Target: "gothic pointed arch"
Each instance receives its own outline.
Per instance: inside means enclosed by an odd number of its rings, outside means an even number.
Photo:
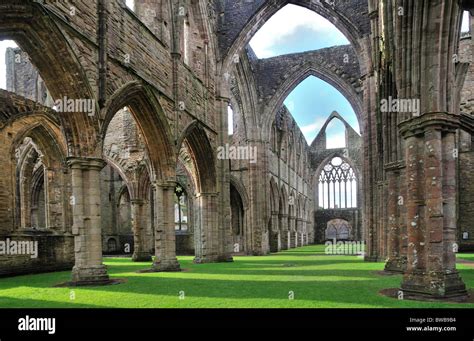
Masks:
[[[39,71],[54,99],[78,99],[92,101],[97,113],[98,104],[91,86],[79,58],[62,30],[52,18],[48,8],[40,2],[29,1],[5,0],[0,5],[0,39],[11,39],[16,41],[22,50],[26,52],[34,65]],[[81,156],[87,156],[96,155],[97,134],[99,121],[97,115],[89,115],[83,112],[69,112],[59,114],[68,145],[68,155]]]
[[[175,161],[177,153],[172,143],[172,136],[167,119],[161,106],[154,92],[149,86],[145,85],[138,81],[134,81],[128,83],[114,93],[107,102],[103,110],[104,121],[101,130],[102,144],[105,139],[105,135],[109,124],[116,113],[121,109],[125,107],[129,108],[142,134],[154,172],[153,176],[160,180],[165,180],[174,179],[175,175]]]

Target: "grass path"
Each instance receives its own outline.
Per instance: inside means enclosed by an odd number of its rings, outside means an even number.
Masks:
[[[355,256],[325,256],[323,246],[308,246],[267,256],[255,257],[235,257],[234,263],[203,264],[197,265],[192,263],[192,257],[179,257],[181,266],[185,271],[177,273],[137,273],[138,270],[147,268],[151,265],[147,263],[134,263],[128,258],[106,258],[105,262],[108,267],[111,277],[125,279],[126,283],[102,287],[58,288],[53,285],[70,280],[70,271],[62,272],[14,277],[0,279],[0,307],[36,308],[51,307],[72,308],[76,307],[119,308],[280,308],[396,307],[405,308],[417,307],[421,308],[444,307],[474,308],[474,304],[465,304],[401,301],[378,295],[380,289],[398,287],[402,276],[380,276],[374,272],[383,269],[383,263],[368,263]],[[459,263],[458,268],[464,281],[470,288],[474,288],[474,268]],[[458,255],[462,259],[474,260],[474,254]],[[290,292],[294,292],[294,300],[289,299]],[[179,298],[180,291],[184,295],[184,299]]]

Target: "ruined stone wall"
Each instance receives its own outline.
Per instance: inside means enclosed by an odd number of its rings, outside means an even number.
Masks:
[[[458,165],[459,169],[459,193],[458,198],[459,202],[458,215],[458,231],[457,238],[461,251],[468,250],[474,250],[474,214],[474,147],[472,133],[470,135],[467,131],[459,130],[459,161]],[[461,92],[461,112],[474,115],[474,59],[473,55],[474,49],[474,45],[471,33],[465,33],[460,41],[459,54],[460,62],[470,63],[465,79],[464,85]],[[467,231],[467,240],[463,237]]]
[[[5,57],[6,67],[6,81],[7,91],[13,92],[19,95],[32,100],[46,106],[53,107],[53,100],[36,68],[32,65],[28,55],[19,48],[7,48]]]
[[[70,234],[60,235],[48,234],[39,234],[31,231],[31,234],[13,234],[1,235],[0,240],[4,241],[8,240],[18,242],[37,242],[38,254],[38,258],[32,258],[31,255],[0,255],[0,276],[6,276],[57,271],[70,270],[74,263],[74,237]]]

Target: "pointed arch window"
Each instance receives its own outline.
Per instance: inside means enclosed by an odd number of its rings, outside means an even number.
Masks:
[[[324,166],[319,176],[318,187],[318,206],[322,209],[330,209],[353,208],[357,208],[357,177],[352,167],[346,161],[339,157],[334,157]]]
[[[175,231],[188,231],[188,211],[187,194],[182,186],[178,185],[175,189]]]

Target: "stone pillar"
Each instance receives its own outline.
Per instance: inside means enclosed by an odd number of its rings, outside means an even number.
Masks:
[[[270,248],[270,252],[279,252],[281,247],[281,243],[279,229],[278,212],[274,211],[273,211],[271,215],[271,229],[269,238]]]
[[[288,248],[294,248],[297,246],[296,231],[295,225],[296,221],[296,219],[294,216],[290,216],[288,217],[289,229],[289,244]]]
[[[196,196],[200,207],[199,211],[200,215],[200,223],[198,229],[195,230],[195,238],[197,238],[197,248],[195,252],[196,255],[194,261],[196,263],[206,263],[217,262],[220,260],[219,255],[217,228],[217,199],[218,197],[216,193],[201,193]]]
[[[146,241],[147,233],[146,205],[145,200],[139,199],[133,199],[130,201],[131,207],[132,224],[132,228],[134,235],[134,249],[132,259],[135,262],[147,262],[152,260]]]
[[[400,216],[399,211],[399,206],[404,203],[405,198],[399,196],[400,193],[399,182],[400,173],[395,170],[388,170],[387,174],[388,182],[388,201],[387,205],[388,225],[388,258],[385,267],[385,271],[397,273],[403,273],[406,267],[406,257],[402,257],[401,250],[402,246],[401,233],[399,221]]]
[[[217,187],[216,192],[218,195],[215,214],[217,214],[216,226],[218,238],[217,243],[217,261],[222,262],[233,262],[232,254],[234,250],[234,240],[232,232],[230,188],[230,165],[229,160],[220,159],[216,161],[217,179]],[[219,130],[218,145],[223,146],[231,142],[228,135],[228,107],[231,101],[226,97],[218,97],[216,103],[219,114]],[[248,237],[248,231],[249,211],[247,207],[244,211],[244,220],[242,226],[242,230],[240,234],[239,247],[239,251],[249,251]]]
[[[280,231],[280,237],[281,243],[280,250],[287,250],[289,245],[289,241],[288,220],[288,215],[286,214],[281,214],[279,215],[280,219],[279,229]]]
[[[73,214],[73,226],[72,231],[75,238],[75,265],[72,271],[72,281],[78,284],[94,284],[107,283],[109,279],[105,265],[102,264],[102,248],[101,215],[100,178],[100,172],[106,163],[101,159],[93,158],[68,158],[67,162],[71,169],[72,191],[71,203]]]
[[[417,118],[405,121],[401,125],[401,132],[406,141],[406,153],[408,188],[407,209],[407,230],[408,236],[407,267],[401,287],[405,298],[426,299],[444,299],[448,298],[461,300],[467,298],[467,291],[455,267],[456,196],[456,167],[455,132],[459,122],[457,116],[444,113],[427,113]]]
[[[310,220],[306,220],[305,222],[306,226],[307,238],[307,244],[313,244],[315,243],[314,226],[313,222]]]
[[[296,238],[297,236],[297,242],[298,246],[304,246],[304,236],[303,223],[303,219],[301,218],[297,218],[296,222],[297,230]]]
[[[161,272],[167,272],[180,271],[180,266],[176,257],[175,227],[174,206],[174,200],[176,183],[171,181],[170,182],[156,183],[153,185],[155,200],[154,199],[155,209],[155,259],[153,264],[152,271]]]

